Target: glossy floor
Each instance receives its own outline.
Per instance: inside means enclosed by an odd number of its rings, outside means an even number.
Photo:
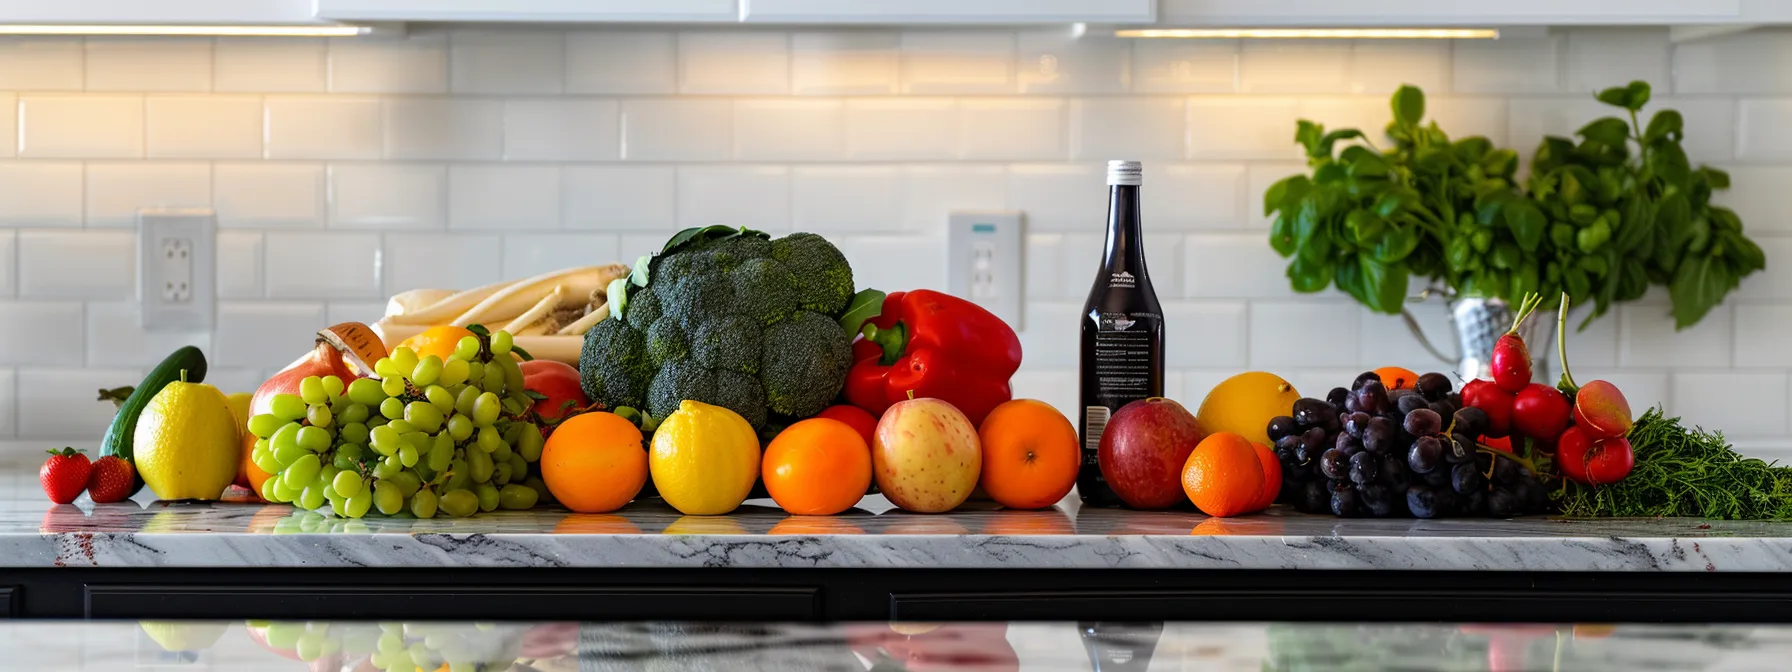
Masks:
[[[86,671],[133,670],[363,672],[378,669],[508,670],[512,672],[705,671],[1062,671],[1131,672],[1162,671],[1430,670],[1569,671],[1645,670],[1778,671],[1792,654],[1792,629],[1742,626],[1468,625],[1131,624],[1101,623],[754,625],[667,623],[631,624],[528,623],[204,622],[126,622],[0,623],[0,649],[9,669]]]

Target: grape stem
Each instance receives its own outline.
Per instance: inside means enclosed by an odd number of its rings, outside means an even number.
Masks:
[[[1483,444],[1476,443],[1475,447],[1480,452],[1491,454],[1495,457],[1504,457],[1527,468],[1534,474],[1542,475],[1534,461],[1526,458],[1520,457],[1515,453],[1511,451],[1503,450]],[[1488,475],[1491,476],[1491,467]]]

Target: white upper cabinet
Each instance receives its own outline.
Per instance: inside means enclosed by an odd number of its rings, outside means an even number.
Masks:
[[[980,24],[1014,24],[1092,22],[1103,23],[1150,23],[1154,17],[1154,0],[742,0],[741,20],[755,23],[902,24],[925,23]]]
[[[17,24],[168,24],[300,25],[317,23],[312,0],[0,0],[0,23]]]
[[[316,16],[322,19],[348,21],[543,22],[734,22],[739,20],[738,0],[316,0]]]
[[[1194,27],[1419,27],[1549,25],[1649,25],[1742,22],[1753,19],[1752,15],[1777,9],[1776,4],[1792,5],[1784,0],[1561,0],[1231,0],[1160,0],[1159,25]]]

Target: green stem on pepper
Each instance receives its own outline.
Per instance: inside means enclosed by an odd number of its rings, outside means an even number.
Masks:
[[[882,347],[883,353],[879,363],[884,366],[894,365],[901,357],[905,351],[908,340],[907,328],[900,320],[892,327],[885,329],[868,322],[861,327],[861,333],[865,339]]]

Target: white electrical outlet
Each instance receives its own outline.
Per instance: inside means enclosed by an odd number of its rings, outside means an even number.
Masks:
[[[948,289],[950,293],[969,300],[989,310],[1018,330],[1022,328],[1024,231],[1021,212],[953,212],[949,214],[948,239]]]
[[[144,210],[138,214],[139,252],[139,291],[143,329],[155,331],[184,331],[209,330],[213,324],[215,287],[215,217],[210,210]]]

